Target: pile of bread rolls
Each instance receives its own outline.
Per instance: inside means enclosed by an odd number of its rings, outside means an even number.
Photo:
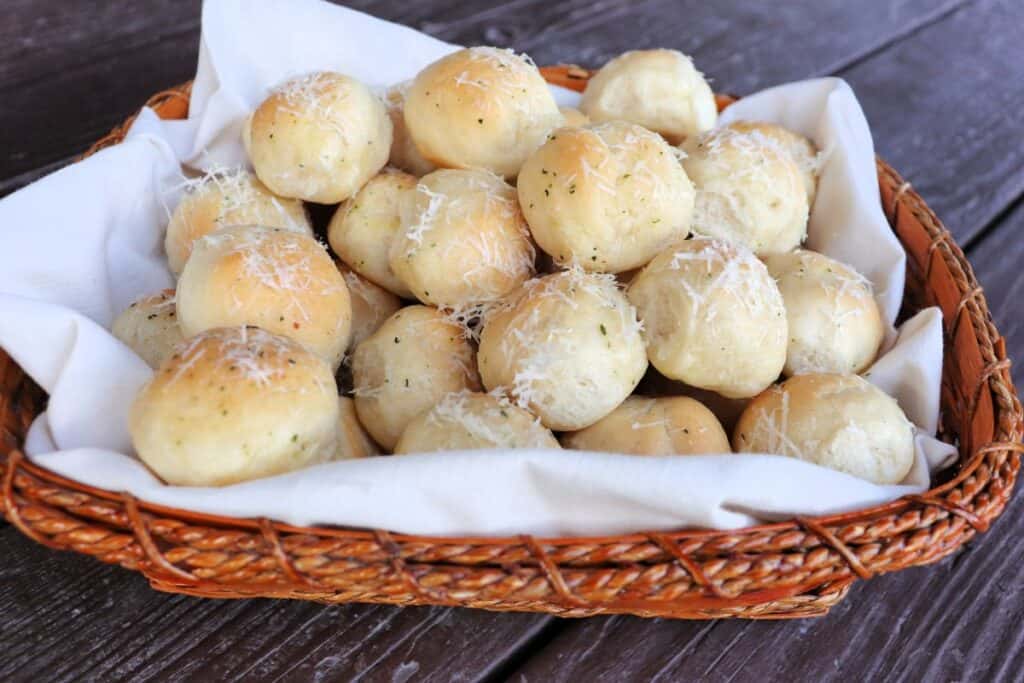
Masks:
[[[847,265],[801,248],[815,194],[819,151],[802,135],[766,122],[741,122],[718,127],[714,94],[688,57],[672,50],[631,51],[611,61],[588,82],[579,110],[560,109],[533,61],[505,49],[479,47],[459,50],[428,66],[411,81],[379,94],[346,75],[321,71],[279,85],[252,113],[242,135],[252,168],[220,169],[190,180],[166,227],[166,254],[178,287],[139,299],[113,323],[113,332],[156,370],[133,404],[129,426],[138,455],[162,480],[175,485],[226,485],[344,458],[486,448],[565,448],[639,455],[769,453],[791,456],[885,485],[905,478],[914,460],[913,428],[894,400],[860,377],[878,355],[885,326],[868,281]],[[327,226],[315,226],[304,202],[336,206]]]

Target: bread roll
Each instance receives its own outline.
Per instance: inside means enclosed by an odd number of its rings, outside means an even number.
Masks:
[[[335,453],[338,438],[339,406],[335,381],[329,365],[294,341],[255,328],[233,327],[207,330],[179,344],[135,399],[130,412],[129,426],[133,444],[140,458],[167,484],[187,486],[219,486],[275,475],[329,460]]]
[[[644,374],[647,362],[635,310],[618,288],[612,276],[590,274],[574,269],[529,281],[506,302],[485,317],[480,343],[478,360],[483,383],[488,390],[505,389],[520,405],[527,406],[549,428],[557,430],[576,430],[589,426],[609,413],[629,395]]]
[[[657,257],[632,280],[627,292],[643,323],[647,352],[652,364],[665,376],[733,398],[753,396],[768,386],[780,375],[786,358],[787,322],[781,294],[765,266],[741,245],[708,238],[695,238],[680,243]]]
[[[111,333],[129,347],[153,368],[157,368],[170,353],[172,348],[183,339],[176,315],[175,293],[173,289],[167,289],[155,294],[142,297],[133,303],[112,322]]]
[[[816,192],[819,167],[818,151],[813,142],[804,136],[780,125],[765,122],[745,121],[730,122],[727,127],[742,133],[749,133],[758,132],[765,137],[768,142],[774,144],[789,155],[797,165],[800,170],[808,200],[808,206],[813,207]]]
[[[392,272],[424,303],[453,308],[499,299],[533,275],[535,252],[516,200],[515,190],[498,176],[484,170],[455,170],[441,169],[421,178],[414,191],[404,193],[400,199],[401,230],[392,242],[389,261]]]
[[[389,160],[389,164],[417,176],[422,176],[436,169],[435,165],[425,159],[419,151],[408,132],[404,118],[404,108],[405,94],[410,84],[408,82],[388,89],[385,98],[393,128],[393,140]]]
[[[354,401],[350,398],[342,396],[338,398],[340,411],[338,448],[335,454],[335,459],[353,459],[367,457],[379,454],[380,450],[367,433],[359,421],[355,409]]]
[[[790,251],[805,240],[808,220],[808,203],[802,173],[790,156],[759,132],[744,133],[730,128],[720,128],[688,140],[683,148],[687,155],[682,164],[697,191],[692,228],[695,233],[738,242],[752,250],[759,256]]]
[[[378,329],[382,323],[403,306],[401,300],[389,291],[363,278],[341,262],[337,264],[344,278],[350,297],[352,312],[352,333],[348,348],[352,349]]]
[[[852,268],[818,253],[802,250],[785,254],[771,255],[765,258],[766,267],[777,282],[785,304],[789,329],[787,357],[784,372],[787,376],[808,373],[858,373],[868,368],[876,357],[884,337],[884,323],[869,282]]]
[[[286,82],[263,101],[253,114],[249,128],[249,152],[256,174],[263,183],[278,195],[327,204],[337,203],[351,196],[387,163],[392,143],[392,125],[385,106],[366,86],[352,78],[333,72],[317,72]]]
[[[737,452],[778,454],[793,457],[843,472],[877,484],[897,484],[904,480],[913,465],[915,455],[913,428],[895,400],[857,375],[807,374],[794,377],[764,392],[751,402],[741,417],[734,434],[734,446]]]
[[[413,298],[412,293],[391,270],[389,259],[391,244],[400,232],[401,220],[399,209],[401,197],[416,187],[417,179],[412,175],[392,169],[385,169],[359,190],[356,195],[341,204],[333,216],[328,228],[328,240],[332,249],[346,264],[362,276],[403,298]]]
[[[378,444],[389,450],[393,449],[406,426],[418,414],[434,405],[446,394],[464,389],[479,389],[480,385],[472,347],[465,338],[463,329],[435,308],[416,305],[403,308],[393,315],[373,334],[357,346],[352,357],[355,406],[360,421]]]
[[[448,394],[434,406],[411,421],[404,431],[395,448],[395,454],[495,448],[560,448],[558,441],[534,416],[507,400],[488,394],[464,391]]]
[[[184,335],[188,337],[210,328],[248,324],[298,340],[337,368],[350,339],[352,311],[348,289],[341,274],[324,248],[311,237],[278,229],[250,226],[224,228],[197,241],[178,283],[177,296],[179,321]]]
[[[166,230],[165,247],[170,268],[176,275],[180,274],[196,240],[223,227],[238,225],[262,225],[312,235],[312,229],[302,201],[275,196],[252,174],[243,169],[216,170],[187,183],[186,192],[172,214]]]
[[[486,169],[508,178],[515,177],[526,157],[544,141],[550,131],[562,124],[562,116],[546,83],[534,63],[510,51],[491,47],[471,47],[448,55],[430,65],[418,74],[406,94],[404,119],[415,145],[425,159],[441,167]]]
[[[587,116],[577,109],[570,107],[560,107],[559,110],[563,117],[562,127],[577,128],[588,126],[591,122]]]
[[[590,272],[621,272],[643,265],[668,244],[685,238],[689,233],[695,195],[693,187],[669,146],[658,136],[638,126],[623,122],[614,122],[581,129],[560,129],[526,161],[518,178],[519,201],[531,231],[538,244],[561,265],[576,264]]]
[[[696,400],[682,396],[657,398],[631,396],[608,415],[588,428],[562,436],[564,446],[571,449],[641,455],[708,454],[722,454],[731,452],[728,438],[720,423],[711,411]]]
[[[659,133],[675,144],[686,138],[713,128],[717,118],[717,108],[713,92],[704,77],[694,66],[689,57],[675,50],[658,49],[626,52],[607,63],[587,83],[580,105],[581,110],[594,122],[625,120]]]

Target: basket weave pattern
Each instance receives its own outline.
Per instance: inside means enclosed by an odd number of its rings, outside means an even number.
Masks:
[[[943,310],[946,339],[942,403],[942,436],[960,446],[960,461],[949,479],[926,493],[861,511],[759,526],[736,531],[686,531],[593,538],[434,538],[338,528],[298,528],[271,521],[218,517],[142,503],[131,496],[71,482],[27,460],[19,450],[32,419],[45,407],[45,395],[7,354],[0,350],[0,502],[4,516],[31,539],[57,549],[70,549],[143,573],[156,589],[200,596],[230,598],[264,596],[322,601],[455,605],[488,609],[545,612],[566,616],[620,613],[681,618],[782,618],[821,615],[842,599],[855,579],[937,561],[955,551],[1003,512],[1021,464],[1022,411],[1012,383],[1004,342],[994,325],[970,265],[946,229],[912,188],[886,163],[878,159],[878,177],[884,212],[908,253],[906,310],[937,304]],[[147,103],[164,118],[184,118],[188,110],[189,85],[156,95]],[[589,73],[574,67],[542,68],[547,80],[580,90]],[[94,145],[89,154],[122,140],[131,119]]]

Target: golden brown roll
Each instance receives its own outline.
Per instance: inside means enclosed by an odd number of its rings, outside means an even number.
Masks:
[[[695,233],[739,242],[760,256],[789,251],[801,244],[806,236],[808,217],[808,201],[801,170],[789,155],[759,132],[745,133],[727,127],[714,130],[697,137],[688,139],[683,148],[687,156],[682,162],[687,174],[697,190],[692,228]]]
[[[376,442],[386,449],[391,450],[410,421],[449,393],[466,389],[477,390],[480,386],[473,350],[461,327],[435,308],[416,305],[403,308],[393,315],[373,334],[357,346],[352,357],[355,406],[360,421]]]
[[[341,274],[324,248],[312,237],[282,230],[253,226],[238,226],[224,229],[206,236],[197,242],[178,283],[177,295],[178,317],[184,335],[188,337],[210,328],[247,324],[255,325],[274,333],[290,337],[305,345],[337,368],[350,339],[352,311],[348,289]]]
[[[389,263],[392,271],[421,302],[444,307],[456,308],[499,299],[533,275],[535,252],[525,222],[517,204],[515,190],[501,178],[487,171],[443,169],[431,173],[420,179],[414,190],[404,193],[400,200],[401,228],[390,247]]]
[[[355,409],[354,401],[349,397],[340,396],[338,400],[340,412],[338,447],[335,454],[335,459],[354,459],[368,457],[379,454],[380,450],[359,421]]]
[[[806,374],[796,376],[764,392],[751,402],[739,420],[734,433],[734,446],[737,452],[778,454],[796,458],[853,475],[877,484],[898,484],[908,475],[915,457],[913,428],[895,400],[857,375]]]
[[[784,371],[787,376],[808,373],[858,373],[868,368],[875,359],[884,337],[885,328],[882,316],[868,281],[850,267],[816,252],[798,250],[792,253],[765,256],[766,267],[777,282],[785,304],[789,329],[787,359]]]
[[[350,267],[365,278],[403,298],[413,298],[412,293],[391,270],[389,259],[391,244],[401,232],[401,218],[399,209],[402,196],[416,187],[417,181],[414,176],[400,171],[386,168],[366,184],[351,198],[340,205],[332,218],[328,228],[328,240],[335,253]]]
[[[804,136],[780,125],[765,122],[753,121],[737,121],[729,124],[728,128],[744,133],[761,133],[769,143],[774,144],[789,155],[797,165],[800,170],[808,200],[808,206],[813,207],[817,186],[817,178],[819,167],[818,151],[813,142]]]
[[[183,339],[176,315],[175,293],[174,289],[166,289],[156,294],[145,296],[134,302],[113,321],[111,331],[113,335],[128,346],[150,366],[156,369],[169,356],[172,348]]]
[[[435,405],[412,420],[405,429],[394,450],[395,454],[497,448],[507,449],[520,448],[560,448],[558,441],[533,415],[505,399],[490,394],[462,391],[446,395]]]
[[[667,143],[660,137],[638,126],[623,122],[614,122],[586,128],[557,130],[524,164],[517,181],[519,201],[536,242],[561,265],[577,264],[588,271],[617,273],[644,265],[668,244],[683,239],[689,234],[695,194],[693,187]]]
[[[187,183],[186,192],[172,214],[166,230],[165,248],[172,273],[180,274],[196,240],[223,227],[238,225],[260,225],[288,230],[313,236],[312,229],[302,201],[275,196],[254,175],[243,169],[227,169],[214,171]]]
[[[405,94],[411,82],[407,82],[388,89],[385,98],[393,128],[393,139],[388,164],[416,176],[422,176],[436,169],[435,165],[424,158],[415,145],[407,129],[404,118],[404,108]]]
[[[478,361],[483,383],[488,390],[504,389],[519,403],[538,416],[547,427],[557,430],[576,430],[589,426],[609,413],[629,395],[644,374],[647,362],[635,310],[618,288],[612,276],[591,274],[575,269],[531,280],[485,317],[480,342]]]
[[[130,412],[129,426],[133,444],[141,460],[168,484],[187,486],[219,486],[275,475],[327,461],[335,455],[338,437],[339,409],[336,385],[330,365],[295,341],[254,328],[232,327],[207,330],[179,344],[135,399]]]
[[[337,203],[351,196],[387,163],[392,143],[392,125],[384,103],[363,84],[347,76],[331,72],[317,72],[287,81],[261,103],[252,116],[247,135],[250,158],[258,178],[276,194],[325,204]]]
[[[728,438],[722,426],[712,412],[698,401],[683,396],[654,398],[631,396],[608,415],[589,427],[562,436],[563,446],[570,449],[641,455],[707,454],[725,454],[731,452]]]
[[[430,65],[418,74],[406,93],[404,116],[406,125],[416,147],[425,159],[441,167],[486,169],[508,178],[515,177],[526,157],[544,141],[550,131],[562,124],[563,118],[546,83],[534,63],[509,51],[491,47],[471,47],[448,55]]]
[[[401,300],[392,293],[360,276],[343,263],[337,262],[338,267],[342,274],[349,292],[352,310],[352,333],[348,348],[352,349],[378,329],[382,323],[403,306]]]
[[[637,309],[644,326],[644,336],[651,363],[665,376],[733,398],[753,396],[768,386],[779,376],[786,359],[787,331],[786,313],[779,289],[762,262],[741,245],[708,238],[695,238],[680,243],[656,257],[629,285],[627,295]]]
[[[717,120],[717,108],[713,92],[704,77],[695,67],[689,57],[675,50],[658,49],[626,52],[607,63],[588,81],[580,105],[581,110],[594,122],[617,120],[629,121],[661,134],[674,144],[712,128]]]

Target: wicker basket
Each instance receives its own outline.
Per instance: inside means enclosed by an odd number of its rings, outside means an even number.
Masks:
[[[97,489],[65,479],[26,460],[19,450],[31,420],[45,407],[45,394],[0,350],[0,476],[4,516],[27,536],[53,548],[75,550],[143,573],[156,589],[199,596],[229,598],[264,596],[322,601],[454,605],[496,610],[536,611],[575,617],[607,613],[684,618],[779,618],[821,615],[842,598],[856,579],[937,561],[958,549],[1003,512],[1019,469],[1022,411],[1011,380],[1004,341],[994,327],[982,292],[963,253],[923,200],[882,160],[877,161],[884,213],[909,254],[905,310],[936,304],[943,310],[946,341],[942,396],[944,437],[960,446],[959,464],[931,491],[862,511],[726,531],[689,530],[669,533],[642,533],[602,538],[446,538],[400,535],[381,530],[294,527],[267,520],[218,517],[143,503],[126,494]],[[182,118],[187,114],[189,86],[155,95],[148,103],[164,118]],[[580,90],[589,72],[573,67],[544,68],[547,79]],[[127,123],[96,144],[89,153],[122,139]]]

